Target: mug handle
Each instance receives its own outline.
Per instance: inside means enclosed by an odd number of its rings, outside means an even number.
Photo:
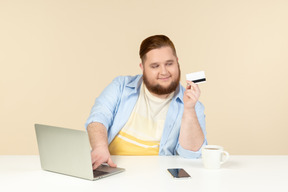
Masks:
[[[223,154],[225,154],[225,156],[226,156],[224,160],[222,159],[221,160],[220,164],[221,164],[225,163],[228,159],[229,157],[229,153],[225,151],[222,151],[222,156],[223,158]]]

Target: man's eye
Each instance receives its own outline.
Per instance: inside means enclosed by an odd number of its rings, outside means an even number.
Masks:
[[[172,63],[167,63],[167,65],[172,65],[174,63],[170,62]]]
[[[155,68],[156,68],[160,65],[153,65],[150,67]]]

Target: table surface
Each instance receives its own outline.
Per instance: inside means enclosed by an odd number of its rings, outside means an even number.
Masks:
[[[202,159],[187,159],[176,156],[112,156],[113,161],[120,167],[126,168],[125,172],[95,181],[91,181],[41,170],[39,156],[0,156],[0,191],[52,191],[91,191],[95,192],[100,191],[158,191],[195,191],[199,192],[204,191],[222,192],[229,191],[265,191],[288,191],[288,156],[230,156],[230,159],[219,169],[215,170],[211,170],[203,168]],[[191,175],[191,179],[175,179],[168,173],[167,168],[183,168]]]

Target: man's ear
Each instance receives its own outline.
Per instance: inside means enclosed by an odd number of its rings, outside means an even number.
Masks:
[[[143,71],[144,67],[142,63],[139,64],[139,65],[143,73]]]
[[[177,56],[177,63],[179,67],[179,60]]]

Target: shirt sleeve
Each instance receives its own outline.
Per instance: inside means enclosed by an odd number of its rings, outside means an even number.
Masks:
[[[107,86],[95,101],[95,102],[92,108],[89,116],[85,124],[85,128],[87,129],[88,125],[93,122],[97,122],[101,123],[108,129],[112,124],[116,110],[122,94],[122,87],[123,77],[117,77]]]
[[[179,156],[186,158],[193,158],[193,159],[197,158],[201,158],[202,152],[202,147],[206,145],[207,145],[206,132],[206,126],[204,110],[205,109],[203,104],[202,103],[198,101],[195,107],[196,113],[199,123],[204,135],[204,141],[202,145],[198,151],[192,151],[184,149],[179,143],[179,140],[176,147],[176,151]]]
[[[207,142],[206,137],[201,147],[198,151],[192,151],[184,149],[178,142],[177,150],[177,154],[182,157],[186,158],[195,159],[201,158],[202,152],[202,150],[201,152],[203,146],[207,145]]]

